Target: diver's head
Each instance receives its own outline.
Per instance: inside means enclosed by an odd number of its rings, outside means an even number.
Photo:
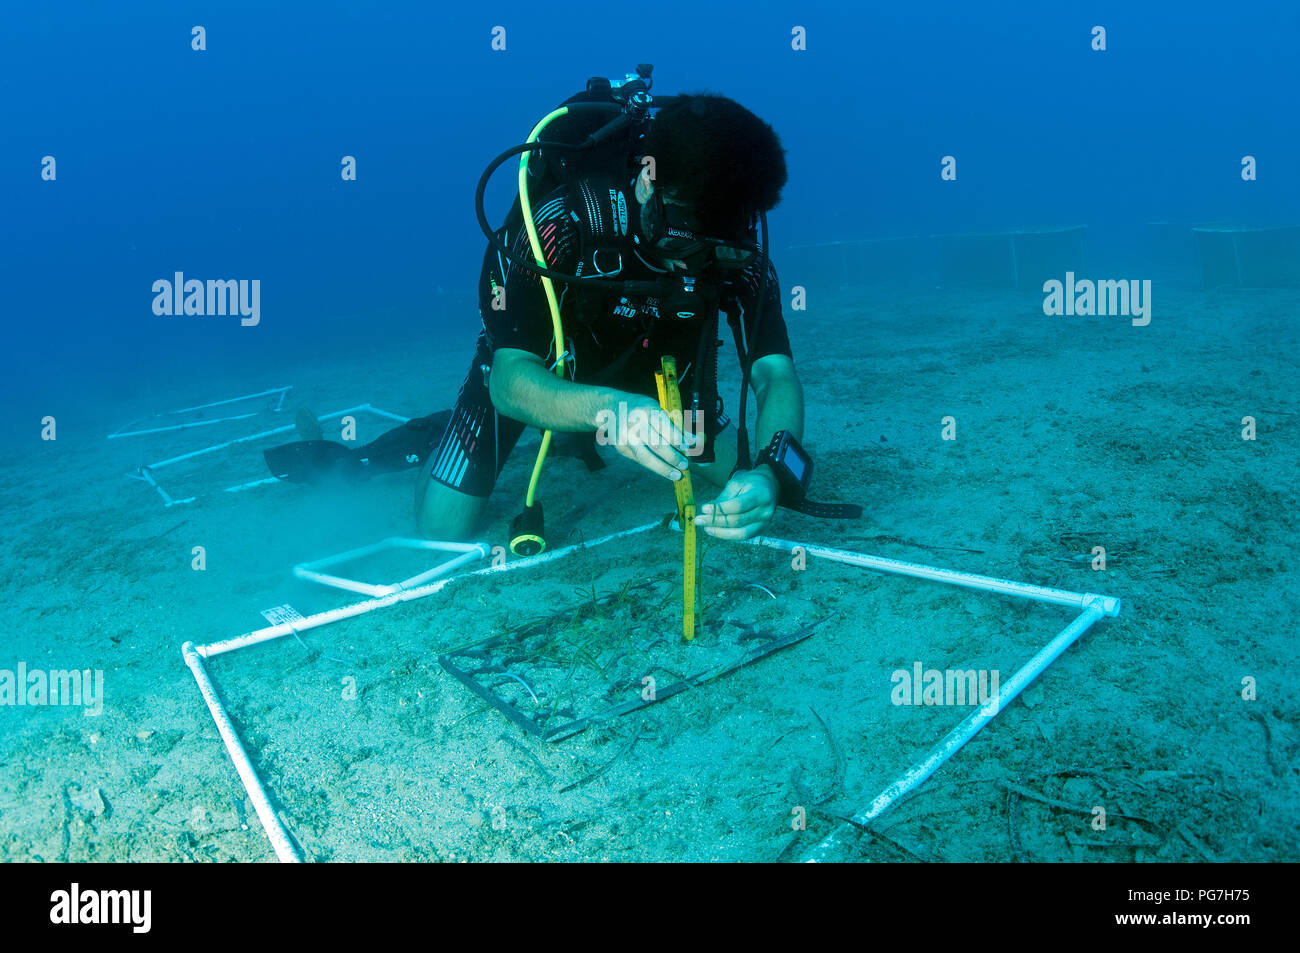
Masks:
[[[773,128],[734,100],[714,94],[683,94],[656,113],[641,145],[642,155],[653,158],[653,164],[643,164],[642,179],[653,169],[653,184],[667,190],[665,198],[691,210],[701,232],[713,236],[741,237],[759,213],[776,207],[787,178],[784,150]]]

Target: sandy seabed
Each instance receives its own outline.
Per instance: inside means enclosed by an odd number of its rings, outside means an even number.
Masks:
[[[1045,318],[1036,296],[941,292],[892,295],[843,292],[787,319],[808,403],[807,445],[817,460],[814,496],[863,504],[861,521],[819,521],[782,511],[768,531],[776,536],[1123,599],[1121,616],[1101,621],[918,792],[845,847],[842,859],[988,861],[1287,861],[1300,857],[1300,664],[1292,642],[1296,624],[1297,314],[1300,295],[1283,291],[1162,292],[1147,328],[1120,318]],[[604,672],[601,639],[676,634],[681,606],[663,597],[629,615],[580,609],[640,580],[670,592],[680,579],[681,539],[665,529],[529,569],[451,584],[443,593],[211,660],[208,666],[281,813],[307,857],[317,860],[770,860],[798,858],[919,758],[970,709],[893,704],[891,673],[904,668],[997,670],[1004,681],[1074,616],[1069,610],[816,561],[797,571],[786,554],[716,542],[705,548],[701,647],[755,626],[776,634],[819,623],[809,639],[724,677],[554,744],[530,737],[440,668],[438,653],[543,621],[596,658],[584,672]],[[263,475],[256,444],[165,470],[172,495],[198,498],[168,510],[146,485],[123,477],[133,466],[206,443],[209,433],[109,441],[103,435],[138,416],[292,382],[283,422],[301,405],[323,412],[365,402],[411,416],[450,406],[471,353],[475,328],[463,326],[264,368],[164,379],[65,411],[55,443],[38,442],[2,463],[5,667],[104,670],[105,712],[95,718],[74,707],[0,707],[0,858],[7,860],[270,860],[274,857],[179,652],[182,641],[211,642],[263,626],[260,610],[288,603],[307,615],[353,599],[292,578],[292,564],[413,530],[411,472],[341,489],[275,485],[229,494],[221,488]],[[542,490],[553,547],[660,519],[674,504],[669,486],[608,453],[601,473],[563,456],[548,464]],[[528,435],[502,475],[485,541],[500,545],[522,497],[537,440]],[[1256,440],[1242,439],[1243,417],[1256,419]],[[204,547],[206,570],[192,569],[194,546]],[[943,418],[955,418],[956,440],[943,440]],[[721,388],[734,409],[734,375]],[[791,827],[802,807],[808,830]]]

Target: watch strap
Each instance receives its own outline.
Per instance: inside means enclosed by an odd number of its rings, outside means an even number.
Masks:
[[[801,513],[815,518],[832,519],[859,519],[862,515],[862,507],[856,504],[832,503],[819,503],[806,498],[800,501],[782,501],[781,505]]]

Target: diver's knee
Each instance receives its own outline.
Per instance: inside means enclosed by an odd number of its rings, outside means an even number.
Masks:
[[[426,511],[419,514],[417,527],[420,535],[427,539],[451,542],[465,542],[470,540],[477,525],[477,519],[468,519],[459,514],[431,513]]]
[[[419,534],[428,539],[462,542],[471,540],[481,521],[486,502],[433,484],[425,495],[417,512],[417,527]]]

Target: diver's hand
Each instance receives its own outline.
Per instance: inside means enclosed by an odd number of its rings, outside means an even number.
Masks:
[[[645,396],[619,392],[618,397],[599,410],[595,420],[598,443],[610,445],[621,455],[672,481],[680,480],[688,465],[684,452],[695,445],[696,437],[683,432],[657,402]]]
[[[700,507],[694,523],[711,536],[722,539],[741,540],[756,536],[773,516],[779,497],[779,484],[766,468],[736,472],[715,500]]]

